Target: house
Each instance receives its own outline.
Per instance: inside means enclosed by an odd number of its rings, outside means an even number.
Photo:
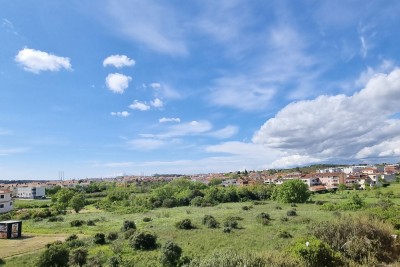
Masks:
[[[335,172],[331,173],[321,173],[317,174],[318,177],[322,184],[323,185],[327,186],[329,188],[334,188],[338,186],[340,184],[345,184],[346,174],[342,172]]]
[[[0,190],[0,213],[5,213],[10,211],[13,209],[12,192],[8,190]]]
[[[21,198],[29,199],[33,199],[45,197],[45,187],[35,187],[28,186],[24,187],[17,187],[16,190],[16,197]]]
[[[301,181],[303,181],[309,188],[313,186],[320,185],[321,183],[320,178],[313,174],[308,174],[301,177]]]
[[[0,239],[20,238],[21,237],[22,227],[22,221],[14,221],[11,220],[7,221],[0,221]]]

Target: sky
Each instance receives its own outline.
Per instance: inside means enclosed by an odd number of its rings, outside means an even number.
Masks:
[[[361,163],[400,162],[400,0],[347,1],[285,0],[268,1],[222,0],[169,0],[67,0],[0,0],[0,179],[58,179],[62,170],[65,179],[93,177],[111,177],[119,175],[147,175],[169,173],[187,174],[285,168],[322,163],[356,164]]]

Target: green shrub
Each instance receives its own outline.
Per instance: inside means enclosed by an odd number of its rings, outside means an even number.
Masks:
[[[95,226],[96,225],[94,221],[92,220],[87,220],[86,224],[89,226]]]
[[[377,261],[387,263],[395,261],[400,257],[400,245],[398,241],[392,237],[393,231],[392,225],[375,219],[364,216],[350,217],[346,215],[336,219],[311,225],[310,230],[315,236],[328,244],[337,251],[341,250],[343,255],[352,260],[367,265]]]
[[[231,233],[232,232],[232,228],[230,227],[224,227],[223,232],[224,233]]]
[[[67,241],[65,243],[67,247],[71,248],[75,248],[82,247],[86,245],[84,241],[82,240],[77,239],[73,240]]]
[[[151,250],[156,248],[157,246],[156,242],[157,240],[157,235],[146,232],[139,232],[132,235],[129,239],[129,243],[132,248],[136,250]]]
[[[69,261],[70,265],[74,266],[75,265],[80,266],[84,266],[86,263],[87,262],[88,250],[83,248],[79,248],[72,251],[71,250]]]
[[[343,262],[339,254],[334,252],[330,246],[322,241],[314,237],[309,236],[311,237],[298,239],[295,244],[288,248],[289,252],[293,255],[298,258],[303,262],[305,266],[310,267],[318,267],[322,266],[329,267],[343,266]]]
[[[64,218],[60,216],[53,216],[55,217],[50,217],[48,218],[48,222],[60,222],[64,221]]]
[[[54,242],[53,244],[49,244],[44,252],[40,255],[38,260],[35,265],[35,266],[40,267],[66,267],[68,266],[69,256],[69,250],[61,243],[63,242]]]
[[[215,218],[211,215],[205,215],[202,222],[204,226],[205,225],[209,228],[218,228],[219,226],[219,224]]]
[[[153,220],[149,217],[144,217],[143,220],[143,222],[149,222]]]
[[[262,267],[277,266],[275,265],[270,265],[267,260],[261,257],[254,254],[248,253],[241,253],[234,251],[226,250],[221,251],[217,251],[205,257],[195,259],[190,263],[189,267],[218,267],[222,266],[229,267],[244,267],[242,266],[251,267]],[[292,267],[292,265],[286,265]]]
[[[66,241],[69,242],[67,241],[77,240],[78,238],[79,237],[75,234],[73,234],[69,236],[64,240]]]
[[[281,231],[278,233],[278,237],[281,238],[286,238],[284,239],[288,238],[292,238],[293,237],[289,232],[285,231]]]
[[[102,245],[106,243],[105,236],[105,234],[103,233],[96,233],[94,237],[93,242],[96,244]]]
[[[294,210],[291,210],[287,211],[287,216],[297,216],[297,212]]]
[[[172,208],[176,206],[176,203],[174,199],[164,199],[162,203],[162,207],[167,208]]]
[[[70,222],[71,227],[78,227],[82,226],[85,222],[86,221],[80,220],[74,220]]]
[[[270,215],[267,213],[261,212],[263,213],[258,214],[256,217],[257,222],[264,224],[264,223],[262,222],[267,221],[269,222],[271,219]]]
[[[118,237],[118,233],[116,232],[109,232],[107,235],[107,239],[111,241],[116,240]]]
[[[227,217],[224,222],[224,226],[227,227],[234,229],[237,229],[238,228],[238,224],[237,217]]]
[[[124,232],[124,237],[125,239],[129,239],[131,236],[135,234],[136,230],[137,229],[130,229]]]
[[[289,221],[289,218],[284,216],[283,217],[282,216],[280,220],[281,222],[285,222]]]
[[[178,266],[179,260],[181,256],[182,252],[182,250],[180,246],[171,241],[169,241],[162,247],[161,252],[161,254],[159,260],[162,266],[169,267],[171,267]]]
[[[126,231],[130,229],[136,229],[136,225],[135,225],[134,221],[125,220],[123,223],[123,227],[122,225],[121,231]]]
[[[117,255],[114,255],[110,257],[108,261],[110,267],[119,267],[121,263],[121,257]]]
[[[1,265],[5,264],[5,260],[1,258],[0,259],[0,265]]]
[[[189,230],[197,228],[192,224],[192,223],[190,219],[184,219],[175,223],[175,227],[178,229]]]

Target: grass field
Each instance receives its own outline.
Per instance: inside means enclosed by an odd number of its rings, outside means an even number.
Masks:
[[[71,212],[64,216],[64,222],[48,222],[47,218],[42,221],[27,220],[23,221],[23,239],[15,240],[0,240],[0,258],[5,258],[6,262],[5,266],[34,266],[34,259],[38,257],[40,249],[50,242],[63,239],[67,236],[74,233],[89,238],[100,232],[107,234],[112,231],[119,232],[124,220],[133,220],[139,230],[144,230],[154,233],[158,236],[158,243],[163,244],[169,240],[174,241],[182,247],[184,255],[191,257],[202,257],[216,250],[229,249],[238,249],[262,254],[266,251],[280,251],[289,245],[292,239],[285,239],[278,236],[279,231],[287,231],[295,238],[307,235],[309,226],[313,223],[334,219],[338,212],[323,211],[320,206],[312,203],[304,204],[297,204],[295,208],[288,204],[283,204],[272,201],[266,201],[261,205],[255,205],[251,202],[219,204],[213,207],[191,207],[161,208],[144,213],[126,214],[118,214],[97,210],[93,206],[89,206],[78,214]],[[112,244],[100,246],[90,245],[89,250],[90,256],[94,256],[108,258],[118,249],[123,255],[137,266],[157,266],[159,251],[153,251],[137,252],[128,247],[127,242],[121,237]],[[374,203],[378,201],[375,190],[368,191],[354,191],[350,190],[334,194],[316,194],[312,196],[312,201],[324,201],[340,203],[347,200],[354,194],[358,194],[368,203]],[[224,233],[222,222],[229,216],[240,216],[239,229],[235,229],[230,233]],[[399,204],[400,196],[400,184],[394,184],[387,188],[379,189],[382,194],[393,192],[392,201]],[[222,226],[216,229],[206,228],[202,223],[203,215],[213,215]],[[177,230],[174,225],[177,221],[189,218],[198,229],[190,230]],[[95,226],[70,227],[71,220],[95,220]],[[257,222],[256,216],[262,212],[270,214],[272,221],[267,225],[263,225]],[[297,216],[287,217],[286,212],[296,208]],[[360,211],[341,211],[340,213],[359,214],[364,212]],[[152,218],[150,222],[143,222],[144,217]],[[244,205],[250,207],[248,210],[243,210]],[[287,221],[281,220],[286,217]]]

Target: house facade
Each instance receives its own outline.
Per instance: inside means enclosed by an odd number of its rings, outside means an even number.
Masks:
[[[41,198],[45,196],[45,187],[17,187],[16,190],[16,197],[21,198],[28,199],[32,199]]]
[[[0,190],[0,213],[5,213],[10,211],[13,209],[12,192],[8,190]]]

